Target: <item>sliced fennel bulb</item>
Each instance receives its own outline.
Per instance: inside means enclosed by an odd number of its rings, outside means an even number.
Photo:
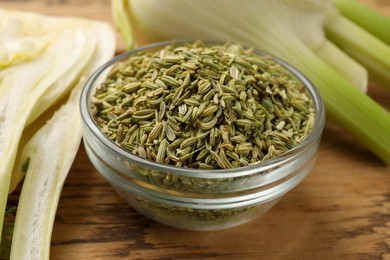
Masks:
[[[11,251],[11,259],[49,259],[49,250],[46,248],[50,246],[51,232],[53,227],[53,223],[61,190],[65,179],[73,161],[81,139],[80,120],[77,108],[78,95],[79,91],[75,89],[72,93],[68,103],[55,113],[53,117],[34,136],[26,145],[23,150],[22,156],[31,156],[26,177],[24,181],[16,215]],[[60,140],[62,145],[57,145]],[[67,136],[67,140],[62,140]]]
[[[113,0],[127,2],[123,4],[113,4],[111,7],[128,6],[120,15],[129,15],[135,39],[140,44],[169,39],[195,39],[229,41],[237,42],[266,51],[287,61],[304,73],[318,88],[324,100],[328,116],[333,119],[385,162],[390,164],[390,139],[387,135],[390,131],[390,113],[366,95],[356,89],[354,85],[366,85],[368,79],[358,79],[354,77],[366,73],[362,67],[350,58],[334,45],[326,40],[324,32],[325,21],[330,16],[335,17],[339,15],[337,11],[328,1],[308,0],[295,1],[291,0],[272,0],[266,1],[247,0],[243,1],[235,0],[200,0],[196,1],[186,0],[167,0],[163,1],[153,0]],[[113,10],[117,15],[121,10]],[[120,28],[125,25],[117,24]]]
[[[115,48],[115,36],[108,24],[79,18],[53,17],[33,13],[7,10],[0,10],[0,30],[10,36],[5,39],[0,36],[0,235],[2,230],[5,206],[7,202],[8,192],[14,189],[24,175],[20,164],[14,165],[15,161],[19,163],[21,159],[15,160],[17,156],[22,156],[27,153],[31,159],[32,167],[29,171],[31,175],[40,176],[41,178],[30,180],[22,189],[25,197],[20,201],[21,210],[18,214],[19,223],[32,223],[27,221],[33,214],[32,208],[41,214],[40,217],[45,220],[48,227],[35,225],[29,228],[41,228],[46,231],[33,231],[42,235],[32,246],[30,240],[23,240],[22,234],[29,231],[19,228],[14,234],[21,250],[28,247],[40,248],[39,243],[50,244],[44,239],[50,238],[51,230],[49,222],[53,220],[50,210],[55,212],[63,181],[77,151],[81,135],[79,130],[77,97],[84,81],[91,73],[95,69],[112,56]],[[46,123],[39,117],[49,110],[60,100],[69,95],[70,91],[75,88],[66,106],[58,111],[50,122],[36,133],[28,143],[31,133],[25,133],[21,141],[23,131],[30,125],[28,130],[39,128]],[[36,48],[31,48],[27,56],[24,44],[15,44],[9,52],[12,43],[24,42],[26,38],[35,44]],[[65,146],[52,147],[55,143],[53,138],[67,138],[66,142],[68,150],[62,150]],[[52,187],[46,186],[46,190],[42,188],[42,182],[49,181],[43,177],[49,175],[51,179]],[[43,197],[41,203],[33,204],[39,196]],[[29,257],[23,257],[18,253],[17,259],[34,259]],[[2,50],[6,50],[7,55],[2,55]],[[49,211],[45,211],[47,206],[52,207]],[[40,250],[32,251],[44,254]],[[46,157],[40,161],[40,156]]]
[[[83,59],[83,50],[87,48],[86,40],[82,41],[85,36],[74,31],[64,31],[57,39],[44,53],[44,55],[25,63],[21,63],[1,71],[0,77],[2,79],[0,88],[4,88],[3,94],[0,98],[0,196],[0,212],[4,212],[11,178],[12,169],[16,154],[19,141],[23,131],[28,122],[30,117],[35,117],[31,112],[33,111],[35,104],[46,90],[72,68],[72,66]],[[80,40],[69,42],[73,37]],[[2,224],[4,216],[0,216],[0,223]],[[68,55],[57,55],[65,51]]]
[[[81,140],[81,120],[78,109],[79,95],[89,75],[101,65],[113,56],[115,48],[115,36],[109,27],[103,24],[94,24],[90,29],[96,36],[97,47],[94,51],[94,55],[87,68],[70,95],[68,100],[53,116],[31,139],[24,147],[21,156],[21,163],[29,159],[29,163],[20,198],[15,223],[14,233],[11,251],[11,259],[49,259],[51,235],[56,211],[62,187],[77,151]],[[16,165],[16,169],[22,169],[22,165]],[[59,141],[63,145],[58,145]]]
[[[1,69],[32,59],[41,53],[48,44],[48,39],[44,32],[36,28],[37,24],[33,22],[31,23],[22,23],[18,18],[14,17],[14,13],[8,11],[0,10],[0,15],[2,18],[0,21],[0,69]]]
[[[33,122],[45,111],[61,98],[69,93],[70,89],[72,89],[79,79],[85,72],[86,67],[90,62],[95,48],[96,42],[92,40],[94,36],[90,31],[81,27],[75,30],[71,30],[77,33],[74,38],[75,46],[68,46],[71,47],[79,46],[79,48],[72,51],[71,49],[63,50],[72,52],[72,56],[76,58],[71,64],[72,64],[61,77],[60,80],[56,80],[45,88],[43,93],[40,93],[39,97],[33,102],[33,106],[29,108],[29,113],[30,113],[25,125],[28,126]],[[24,177],[24,173],[15,168],[11,177],[9,193],[10,192],[14,191],[18,184]],[[16,87],[15,90],[23,90],[19,87]],[[62,74],[57,74],[55,75],[59,76]],[[48,80],[47,76],[44,80]],[[67,34],[65,37],[69,37]]]

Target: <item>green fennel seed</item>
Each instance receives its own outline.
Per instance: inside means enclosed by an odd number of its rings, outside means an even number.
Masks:
[[[236,44],[214,45],[209,46],[200,41],[179,46],[169,45],[158,51],[137,53],[118,63],[107,78],[96,91],[91,103],[91,109],[95,121],[103,133],[120,147],[140,157],[160,163],[177,166],[204,169],[222,169],[248,166],[281,155],[302,142],[310,133],[314,123],[314,110],[312,99],[303,84],[292,74],[270,57],[257,54],[253,51]]]

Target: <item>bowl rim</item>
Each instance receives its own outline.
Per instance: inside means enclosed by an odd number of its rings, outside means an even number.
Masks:
[[[290,72],[305,86],[312,98],[315,111],[315,119],[313,127],[309,135],[299,144],[281,155],[251,165],[228,169],[216,169],[210,170],[181,167],[159,163],[140,157],[129,152],[117,145],[102,133],[92,117],[89,103],[92,90],[94,90],[94,83],[106,69],[117,62],[126,58],[136,53],[156,48],[160,48],[170,44],[183,44],[196,42],[194,40],[168,40],[145,45],[136,48],[119,54],[114,57],[102,65],[89,77],[82,90],[80,97],[79,108],[84,126],[88,128],[93,135],[103,145],[111,151],[120,156],[129,160],[139,166],[148,167],[160,172],[167,172],[178,175],[183,176],[199,178],[221,178],[240,177],[253,174],[273,168],[297,157],[307,149],[321,137],[325,123],[325,107],[321,95],[314,85],[304,74],[287,62],[267,52],[240,44],[245,49],[250,48],[258,55],[270,57]],[[204,40],[203,43],[208,44],[235,44],[235,42],[211,41]]]

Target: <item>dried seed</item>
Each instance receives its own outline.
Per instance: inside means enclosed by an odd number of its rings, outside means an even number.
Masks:
[[[250,152],[253,148],[251,144],[252,143],[239,143],[241,144],[237,144],[236,147],[235,152],[240,153],[246,153]]]
[[[121,124],[119,124],[116,134],[117,134],[116,138],[115,142],[116,140],[116,143],[121,143],[123,141],[124,137],[123,125]]]
[[[229,93],[233,95],[233,96],[238,98],[239,96],[239,95],[235,89],[233,88],[235,87],[221,86],[222,91],[225,93]]]
[[[156,162],[161,163],[163,163],[165,158],[165,154],[168,146],[168,143],[165,138],[159,145],[156,158]]]
[[[145,149],[141,146],[137,146],[136,150],[138,151],[136,153],[141,157],[147,159],[147,154]]]
[[[158,115],[158,121],[162,121],[163,117],[164,119],[166,109],[166,105],[164,101],[163,100],[160,104]]]
[[[183,105],[178,106],[179,114],[184,115],[186,114],[187,110],[187,105],[185,104],[181,104]]]
[[[226,156],[225,151],[223,149],[219,149],[220,153],[219,151],[219,156],[223,163],[226,167],[227,168],[233,168],[233,167],[229,160]]]
[[[211,80],[211,83],[213,87],[217,93],[222,93],[222,89],[220,84],[217,82],[213,80]]]
[[[160,59],[165,63],[176,63],[180,62],[183,58],[182,56],[178,55],[165,55]]]
[[[235,66],[231,66],[230,71],[230,76],[234,79],[238,79],[239,77],[239,71]]]
[[[210,91],[206,93],[203,98],[204,101],[208,101],[212,99],[215,93],[215,89],[210,89],[212,90],[208,90]]]
[[[212,150],[209,151],[212,157],[216,162],[219,166],[220,167],[224,169],[227,169],[228,167],[218,154]]]
[[[183,87],[179,87],[176,92],[175,92],[171,102],[170,110],[172,110],[177,101],[180,99],[183,91]]]
[[[213,128],[216,124],[218,120],[218,117],[212,117],[212,119],[208,121],[202,121],[202,120],[197,122],[197,125],[203,130],[208,130]]]
[[[159,86],[155,83],[149,80],[146,81],[141,84],[142,89],[143,88],[152,89],[157,89],[161,87]]]
[[[184,62],[182,63],[181,64],[181,65],[184,69],[189,70],[196,70],[198,68],[198,64],[191,62]]]
[[[161,81],[165,83],[166,85],[175,87],[180,86],[180,83],[174,78],[170,76],[166,75],[165,75],[161,77]]]
[[[158,122],[153,128],[149,134],[148,139],[149,139],[153,140],[157,138],[161,131],[163,127],[163,123],[162,122]]]
[[[176,139],[172,142],[171,142],[169,147],[173,149],[174,148],[176,148],[180,146],[181,144],[185,139],[183,138],[178,138]]]
[[[154,116],[154,111],[153,113],[144,115],[132,115],[131,118],[137,120],[135,121],[145,120],[150,118]]]
[[[169,159],[175,162],[178,162],[179,160],[179,159],[172,150],[170,146],[168,146],[166,151],[166,155],[167,155]]]
[[[198,85],[198,94],[204,95],[206,93],[211,89],[211,84],[209,80],[207,80],[203,79],[199,81],[197,85]]]
[[[235,64],[237,64],[244,68],[245,69],[251,69],[252,67],[252,65],[248,62],[242,59],[236,59],[235,62]],[[237,77],[236,78],[238,78],[239,77],[237,73]],[[236,77],[232,77],[234,78]]]
[[[284,128],[286,122],[285,121],[281,121],[274,127],[279,130],[280,130]]]
[[[183,122],[188,122],[190,118],[192,115],[193,111],[193,107],[190,107],[187,111],[187,113],[183,116],[182,121]]]
[[[144,110],[139,110],[134,112],[133,115],[138,116],[142,116],[154,114],[154,111],[156,110],[150,109],[142,109]]]
[[[159,105],[164,99],[164,97],[161,97],[157,99],[148,99],[146,100],[147,104],[152,105],[152,106]]]
[[[183,149],[192,145],[196,143],[198,139],[197,137],[190,137],[186,139],[180,144],[180,148]]]
[[[155,81],[155,83],[159,88],[168,89],[167,85],[160,79],[155,79],[154,83]]]
[[[199,106],[200,107],[196,107],[193,109],[192,118],[194,121],[202,114],[205,109],[207,105],[207,103],[206,102],[202,102]]]
[[[234,142],[239,143],[245,143],[246,141],[246,137],[242,135],[236,135],[238,136],[233,136],[232,139]]]
[[[233,161],[239,161],[240,159],[239,155],[236,153],[232,151],[226,151],[225,153],[227,154],[225,155],[233,159]]]
[[[170,125],[168,124],[166,124],[166,134],[165,132],[166,138],[170,141],[174,141],[176,139],[176,135],[174,131]]]
[[[184,99],[183,102],[188,105],[193,106],[199,106],[200,104],[201,103],[197,100],[193,98],[187,98],[189,99]]]
[[[204,110],[201,114],[201,116],[205,117],[213,114],[219,109],[219,106],[215,105],[211,105],[206,108]]]
[[[168,76],[172,74],[177,70],[180,69],[180,65],[176,64],[172,66],[164,73]]]
[[[202,149],[199,153],[197,157],[196,156],[196,161],[200,161],[204,159],[208,154],[209,156],[209,150],[207,149]]]
[[[235,122],[236,125],[240,127],[249,127],[253,126],[253,121],[248,119],[237,119]]]

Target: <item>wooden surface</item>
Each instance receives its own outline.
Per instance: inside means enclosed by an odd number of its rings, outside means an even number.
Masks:
[[[136,212],[114,193],[111,187],[95,170],[81,147],[64,187],[57,212],[52,239],[51,258],[56,259],[257,259],[390,259],[390,169],[372,155],[336,126],[328,121],[319,151],[317,162],[309,176],[297,187],[289,193],[270,211],[261,217],[247,224],[227,230],[214,232],[193,232],[173,229],[151,221]],[[0,1],[0,8],[11,8],[57,15],[72,15],[104,20],[112,24],[109,1],[76,0],[18,1]],[[370,95],[390,110],[390,92],[374,86],[370,89]],[[369,5],[390,16],[390,0],[361,0]],[[118,34],[118,51],[123,50],[123,43]],[[10,198],[17,199],[17,193]]]

